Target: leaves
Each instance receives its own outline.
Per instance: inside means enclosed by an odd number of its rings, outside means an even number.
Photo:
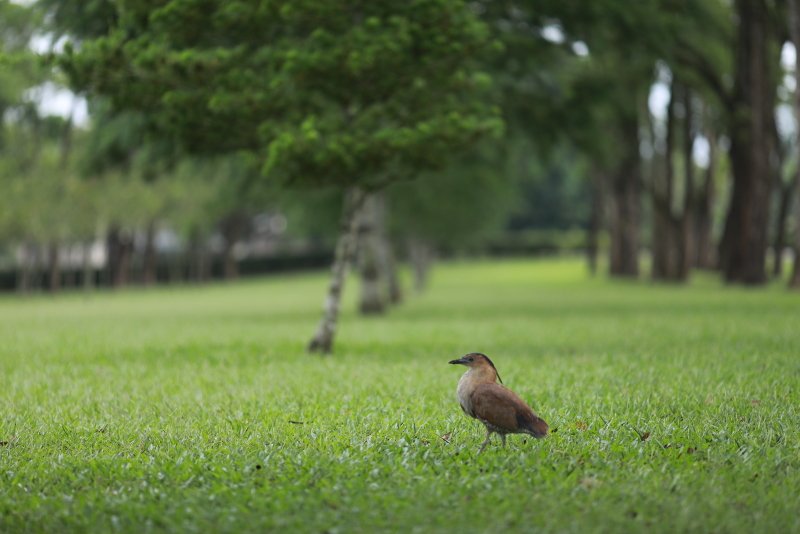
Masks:
[[[488,47],[489,32],[462,0],[402,3],[383,1],[354,5],[347,2],[274,2],[263,6],[260,2],[172,1],[158,6],[145,21],[134,12],[120,11],[123,29],[84,43],[80,49],[64,56],[63,63],[78,86],[109,97],[116,110],[137,110],[147,117],[149,130],[178,140],[188,151],[226,153],[237,150],[251,150],[263,158],[262,174],[285,183],[366,184],[415,175],[419,170],[441,166],[450,155],[473,144],[478,138],[500,131],[500,115],[487,97],[488,76],[480,72],[477,60]]]

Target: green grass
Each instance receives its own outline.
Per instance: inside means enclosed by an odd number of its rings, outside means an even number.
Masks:
[[[527,531],[800,532],[800,298],[776,287],[763,290],[731,289],[705,278],[683,288],[589,280],[577,259],[445,265],[435,271],[430,291],[377,320],[356,317],[352,297],[346,303],[335,357],[323,359],[305,354],[304,346],[316,323],[325,286],[324,274],[283,277],[212,287],[0,301],[0,532],[284,531],[289,532],[457,531],[468,532]],[[469,351],[484,351],[493,358],[507,385],[522,395],[550,423],[553,433],[541,442],[510,435],[507,449],[495,442],[481,456],[476,453],[484,434],[480,424],[462,415],[454,396],[461,369],[446,362]]]

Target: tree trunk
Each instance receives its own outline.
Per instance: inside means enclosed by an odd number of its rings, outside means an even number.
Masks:
[[[343,205],[339,237],[336,246],[329,287],[323,310],[323,316],[315,333],[308,346],[309,352],[320,352],[328,355],[332,349],[339,312],[341,296],[343,291],[347,266],[354,252],[358,228],[358,214],[361,209],[365,196],[364,192],[357,188],[351,188],[346,192]]]
[[[675,81],[670,84],[670,99],[667,106],[666,121],[666,132],[663,181],[658,179],[659,173],[654,173],[651,188],[653,218],[652,253],[652,270],[651,275],[654,280],[670,280],[674,278],[675,246],[673,204],[674,162],[676,119],[675,105],[677,100]]]
[[[114,287],[124,287],[128,285],[130,279],[131,261],[133,249],[133,242],[130,236],[122,234],[121,249],[120,259],[117,272],[115,273],[114,282]]]
[[[226,240],[223,253],[224,277],[225,280],[234,280],[239,278],[239,272],[238,263],[235,256],[234,251],[235,242]]]
[[[123,287],[128,284],[128,277],[130,265],[130,258],[132,250],[132,241],[129,236],[126,236],[122,229],[116,225],[112,225],[108,232],[107,243],[108,271],[111,285],[116,288]]]
[[[672,82],[671,96],[667,111],[667,132],[665,162],[665,179],[663,185],[653,180],[652,195],[654,219],[653,228],[653,279],[676,282],[683,282],[688,279],[692,262],[691,248],[692,244],[694,193],[694,174],[693,157],[694,133],[692,119],[691,93],[686,86]],[[674,156],[677,118],[675,111],[675,104],[680,97],[684,111],[683,130],[682,134],[683,144],[684,177],[683,184],[684,195],[676,207]]]
[[[792,275],[789,281],[789,288],[797,290],[800,290],[800,222],[797,222],[795,230],[794,257],[793,264],[793,270]],[[799,214],[800,212],[800,198],[798,198],[796,209]]]
[[[793,195],[794,181],[787,184],[780,182],[778,185],[779,202],[776,220],[775,236],[773,244],[773,264],[772,275],[778,279],[782,274],[783,260],[783,254],[786,244],[786,226]]]
[[[709,160],[702,187],[699,191],[694,207],[694,215],[693,220],[695,228],[694,233],[694,267],[710,270],[716,268],[716,261],[715,250],[712,244],[713,216],[713,207],[715,194],[714,179],[716,164],[716,140],[713,132],[707,132],[706,136],[709,144]]]
[[[430,251],[428,245],[420,239],[416,238],[411,238],[408,242],[409,258],[412,264],[412,268],[414,277],[414,288],[417,293],[422,293],[426,289],[430,262]]]
[[[772,147],[771,158],[774,189],[778,202],[778,212],[775,217],[774,240],[772,244],[773,261],[772,270],[773,277],[781,277],[783,264],[782,258],[785,245],[785,231],[788,213],[791,207],[792,190],[794,185],[794,179],[786,183],[783,177],[783,171],[785,155],[780,136],[777,127],[777,123],[773,114],[770,123],[771,141]]]
[[[653,192],[652,205],[653,218],[652,239],[652,269],[651,276],[653,280],[668,280],[670,271],[670,253],[673,249],[672,245],[669,241],[671,236],[670,219],[670,214],[665,212],[663,199],[657,199]]]
[[[385,261],[383,257],[380,223],[380,205],[381,200],[378,193],[371,193],[366,196],[358,218],[358,247],[359,267],[361,283],[361,292],[359,310],[362,315],[374,315],[384,313],[386,305],[382,282],[385,275]]]
[[[235,247],[247,230],[249,220],[246,214],[239,212],[234,212],[225,217],[221,224],[221,230],[224,240],[223,258],[224,276],[225,280],[233,280],[239,278],[239,269],[238,262],[235,255]]]
[[[635,114],[622,118],[622,141],[625,145],[625,154],[612,181],[611,188],[611,199],[610,236],[611,240],[610,261],[610,275],[617,277],[638,277],[639,273],[640,202],[641,190],[638,121]]]
[[[48,291],[51,293],[58,293],[61,288],[60,250],[59,249],[59,245],[57,241],[52,241],[48,248]]]
[[[170,284],[178,284],[184,281],[183,272],[184,274],[184,267],[183,263],[184,259],[182,253],[172,254],[169,263],[168,276]]]
[[[391,304],[396,305],[402,303],[403,297],[403,293],[398,270],[397,265],[396,257],[391,243],[387,240],[386,244],[387,264],[387,278],[389,301]]]
[[[28,243],[24,243],[20,248],[20,258],[16,283],[16,288],[19,293],[23,294],[28,293],[31,289],[33,284],[32,280],[35,269],[35,258],[32,246]]]
[[[695,171],[693,155],[694,144],[696,135],[693,110],[692,93],[688,86],[683,85],[682,95],[684,110],[683,135],[684,169],[684,187],[683,208],[677,229],[678,233],[678,271],[676,279],[680,281],[688,280],[694,261],[693,255],[694,239],[693,232],[695,228],[694,219],[696,197],[695,192]]]
[[[685,260],[687,256],[685,248],[686,244],[685,236],[687,232],[686,224],[687,218],[675,215],[662,206],[663,202],[654,200],[653,207],[654,216],[653,235],[654,246],[652,279],[656,280],[674,282],[684,282],[688,276],[688,271],[685,267]]]
[[[94,287],[94,272],[91,260],[92,246],[93,248],[93,240],[83,245],[83,288],[87,291]]]
[[[402,289],[392,242],[387,228],[389,217],[389,208],[387,199],[387,195],[383,192],[376,193],[377,203],[377,216],[379,243],[379,248],[381,256],[381,266],[386,286],[385,294],[388,298],[389,305],[396,305],[402,303]]]
[[[108,275],[108,281],[110,285],[114,286],[116,277],[115,274],[118,269],[118,265],[120,261],[121,250],[120,237],[120,230],[118,226],[112,225],[109,229],[106,238],[107,263],[106,268]]]
[[[151,220],[148,224],[146,231],[146,238],[145,247],[143,255],[142,277],[142,281],[145,286],[153,286],[157,281],[157,257],[155,244],[156,230],[156,226],[155,221]]]
[[[49,245],[48,256],[48,291],[53,294],[59,292],[62,286],[61,279],[61,264],[60,249],[58,239],[53,239]],[[61,136],[60,143],[59,168],[64,172],[67,172],[72,143],[72,131],[73,111],[64,125]],[[59,190],[63,195],[63,184],[59,181]]]
[[[599,171],[595,170],[591,174],[590,192],[591,196],[591,210],[588,228],[587,229],[587,248],[586,248],[588,268],[591,276],[595,276],[597,272],[599,247],[599,237],[603,223],[604,199],[603,176]]]
[[[196,252],[196,256],[195,260],[196,264],[196,271],[197,275],[196,278],[197,282],[202,283],[207,282],[210,278],[210,261],[208,253],[205,247],[201,244]]]
[[[76,251],[80,252],[75,245],[70,245],[66,247],[67,255],[67,261],[63,271],[63,279],[62,286],[67,289],[75,288],[77,284],[77,271],[75,259],[76,255]]]
[[[794,243],[794,257],[793,272],[789,282],[789,287],[793,289],[800,289],[800,165],[798,165],[795,174],[795,216]],[[800,51],[800,0],[789,0],[789,26],[791,39],[795,46],[796,50]],[[794,93],[794,111],[796,123],[800,125],[800,61],[795,68],[795,75],[796,87]]]
[[[724,243],[721,249],[721,264],[726,282],[754,285],[766,282],[765,259],[767,248],[767,232],[771,183],[770,161],[771,137],[770,127],[774,110],[775,89],[771,69],[770,55],[772,40],[769,31],[769,13],[765,0],[737,0],[735,4],[739,22],[735,63],[734,90],[730,124],[731,140],[730,156],[733,174],[733,190],[725,227]]]
[[[793,270],[789,282],[789,288],[791,289],[800,290],[800,169],[798,169],[796,177],[797,183],[796,188],[799,194],[795,194],[795,211],[794,246]]]
[[[190,239],[191,261],[191,279],[197,283],[201,283],[207,281],[209,277],[209,271],[208,256],[205,247],[203,237],[199,231],[193,230]]]
[[[31,267],[30,290],[35,291],[41,290],[44,282],[43,278],[45,253],[41,246],[34,243],[31,246]]]

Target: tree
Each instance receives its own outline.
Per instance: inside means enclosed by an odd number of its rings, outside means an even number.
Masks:
[[[675,136],[684,142],[666,157],[660,144],[650,147],[656,154],[644,157],[638,149],[648,141],[641,136],[649,120],[647,101],[657,64],[665,64],[692,94],[693,109],[701,102],[719,114],[718,109],[727,105],[729,88],[726,83],[732,64],[731,44],[732,10],[727,2],[708,0],[677,2],[670,0],[649,0],[624,3],[603,0],[585,3],[538,0],[531,2],[483,2],[485,12],[506,47],[497,78],[503,83],[505,112],[510,127],[522,129],[546,152],[564,138],[591,162],[587,175],[592,178],[594,228],[603,217],[602,194],[608,198],[608,223],[611,245],[611,273],[616,276],[636,276],[642,229],[646,230],[642,209],[642,193],[665,179],[663,168],[656,177],[645,165],[655,158],[663,163],[674,158],[686,160],[689,142],[710,126],[694,115],[690,135]],[[670,215],[670,248],[684,249],[692,242],[705,243],[692,237],[694,227],[706,232],[710,225],[692,223],[693,219],[709,220],[710,189],[689,164],[673,179],[675,208]],[[693,200],[687,209],[678,209],[678,189]],[[688,191],[679,187],[689,177],[697,186]],[[679,254],[688,260],[694,256],[690,250]],[[662,202],[661,219],[667,219]]]
[[[693,263],[692,255],[696,189],[693,150],[696,134],[692,92],[686,85],[674,80],[674,73],[670,85],[671,93],[666,115],[666,136],[663,173],[655,172],[652,177],[650,187],[654,213],[652,242],[653,258],[652,275],[655,280],[662,280],[683,282],[687,280]],[[681,160],[684,172],[683,180],[678,184],[675,167],[678,140],[682,141]],[[676,106],[680,106],[680,120],[676,111]]]
[[[454,162],[446,170],[426,173],[419,180],[396,183],[387,189],[386,196],[389,207],[389,232],[395,242],[407,244],[417,291],[424,289],[434,251],[458,252],[480,244],[499,232],[508,219],[516,202],[515,194],[519,181],[512,178],[521,147],[517,138],[517,145],[509,147],[505,139],[503,143],[486,143],[480,149]]]
[[[800,158],[795,171],[795,188],[796,192],[795,211],[795,226],[794,261],[793,270],[789,284],[790,288],[796,289],[800,289]],[[797,0],[788,0],[789,14],[789,33],[797,51],[800,51],[800,2]],[[800,128],[800,62],[795,65],[794,75],[796,84],[794,94],[793,109],[796,123]],[[800,140],[797,144],[798,154],[800,154]]]
[[[6,111],[23,105],[23,94],[25,90],[40,82],[43,78],[43,70],[27,45],[39,23],[37,13],[31,8],[4,0],[0,0],[0,117],[5,118]],[[0,150],[3,150],[5,123],[0,128]]]
[[[358,262],[361,284],[361,292],[359,306],[360,313],[364,315],[379,315],[384,313],[390,302],[389,297],[389,285],[388,281],[391,275],[388,254],[390,245],[385,231],[386,215],[386,202],[384,191],[366,195],[358,222]]]
[[[413,176],[421,169],[441,166],[448,155],[502,126],[496,112],[483,97],[490,80],[477,69],[474,58],[492,46],[485,27],[462,0],[368,1],[242,2],[174,1],[123,2],[116,24],[107,35],[69,50],[62,63],[77,87],[108,96],[117,110],[136,109],[146,114],[151,132],[175,139],[188,151],[226,153],[245,150],[262,160],[262,175],[287,184],[336,184],[349,188],[343,232],[337,253],[323,319],[309,347],[327,354],[331,350],[346,259],[355,226],[352,221],[360,207],[366,190],[378,189],[401,177]]]
[[[712,236],[714,224],[714,208],[717,197],[717,177],[720,164],[720,156],[718,148],[718,127],[711,107],[706,105],[703,110],[702,126],[703,130],[703,135],[708,145],[708,158],[707,167],[703,173],[701,185],[696,192],[693,217],[693,266],[701,269],[710,270],[716,269],[718,263],[716,255],[716,248],[713,243]]]
[[[594,163],[588,172],[595,180],[601,177],[605,180],[591,187],[597,196],[602,191],[609,196],[610,265],[611,275],[637,277],[641,219],[641,199],[642,183],[639,141],[640,111],[650,85],[659,43],[671,41],[674,23],[659,0],[623,4],[611,1],[594,2],[590,5],[546,0],[532,2],[486,3],[486,10],[508,50],[499,69],[506,73],[504,101],[510,124],[525,132],[547,151],[562,140],[572,143]],[[601,200],[596,198],[594,222],[600,221]]]
[[[765,263],[772,177],[770,162],[772,147],[772,125],[775,103],[776,81],[774,66],[777,57],[770,9],[766,0],[737,0],[734,5],[739,23],[736,54],[734,85],[729,111],[733,189],[721,249],[721,261],[726,281],[747,284],[763,284],[766,280]]]
[[[33,107],[24,101],[24,91],[41,80],[41,70],[27,45],[36,26],[34,14],[30,8],[4,0],[0,0],[0,183],[3,193],[0,197],[0,236],[5,237],[13,244],[18,244],[18,232],[22,225],[18,217],[22,191],[26,188],[19,176],[34,163],[34,155],[29,143],[17,143],[24,130],[31,132],[38,116]],[[10,120],[8,111],[16,111],[16,120]]]

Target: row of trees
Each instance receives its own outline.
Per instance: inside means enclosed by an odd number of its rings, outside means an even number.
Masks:
[[[691,267],[719,266],[728,282],[755,284],[766,282],[765,263],[770,195],[775,175],[771,155],[775,146],[774,110],[779,77],[775,68],[783,42],[774,28],[784,6],[759,0],[733,2],[678,2],[651,0],[630,5],[613,2],[593,2],[593,7],[540,3],[541,12],[520,4],[512,11],[501,5],[498,22],[527,34],[533,28],[550,29],[561,46],[588,50],[587,60],[559,61],[557,66],[568,78],[566,91],[556,92],[558,116],[528,123],[540,128],[543,122],[573,141],[589,159],[593,191],[608,198],[607,223],[611,241],[610,268],[612,276],[639,276],[638,252],[642,242],[643,206],[651,213],[654,279],[686,281]],[[719,143],[727,144],[733,181],[718,255],[712,254],[711,226]],[[654,116],[647,103],[655,82],[668,88],[669,100],[664,117]],[[699,173],[693,154],[699,140],[709,148],[707,172]],[[532,45],[519,34],[520,54],[535,51]],[[514,80],[527,79],[522,72]]]
[[[14,114],[6,129],[19,138],[7,152],[51,155],[30,157],[44,178],[37,183],[31,167],[14,169],[8,187],[17,192],[2,228],[21,243],[51,244],[105,233],[113,271],[123,273],[130,240],[118,237],[134,227],[151,237],[155,226],[166,221],[199,243],[215,231],[224,238],[227,257],[249,215],[266,207],[296,214],[302,228],[338,228],[334,264],[323,319],[309,347],[325,352],[331,349],[345,271],[358,243],[364,311],[381,310],[398,290],[377,291],[377,280],[391,281],[399,240],[422,271],[431,243],[453,247],[503,225],[513,228],[528,216],[568,219],[567,212],[583,213],[576,222],[586,225],[590,266],[595,269],[603,228],[608,233],[610,274],[625,277],[640,276],[639,255],[649,234],[653,279],[683,282],[694,268],[718,269],[730,283],[761,284],[767,280],[766,255],[772,238],[776,273],[800,208],[792,208],[799,180],[796,134],[778,130],[775,109],[800,109],[800,92],[780,68],[781,51],[800,34],[796,0],[645,0],[632,4],[598,0],[587,5],[549,0],[494,2],[453,0],[264,2],[200,0],[107,1],[40,0],[31,10],[6,2],[3,44],[17,81],[12,97],[56,72],[91,100],[92,129],[76,132],[69,121],[50,121],[49,135],[40,135],[36,110]],[[38,196],[55,199],[46,215],[58,222],[73,220],[56,202],[65,198],[83,224],[41,223],[41,234],[22,227],[26,202]],[[64,48],[47,64],[36,63],[26,45],[36,28]],[[531,206],[530,182],[519,178],[533,174],[546,184],[534,196],[545,197],[557,189],[571,204],[541,201],[521,216],[520,204]],[[580,184],[574,195],[564,194],[564,181]],[[796,256],[792,284],[800,286],[800,264]]]

